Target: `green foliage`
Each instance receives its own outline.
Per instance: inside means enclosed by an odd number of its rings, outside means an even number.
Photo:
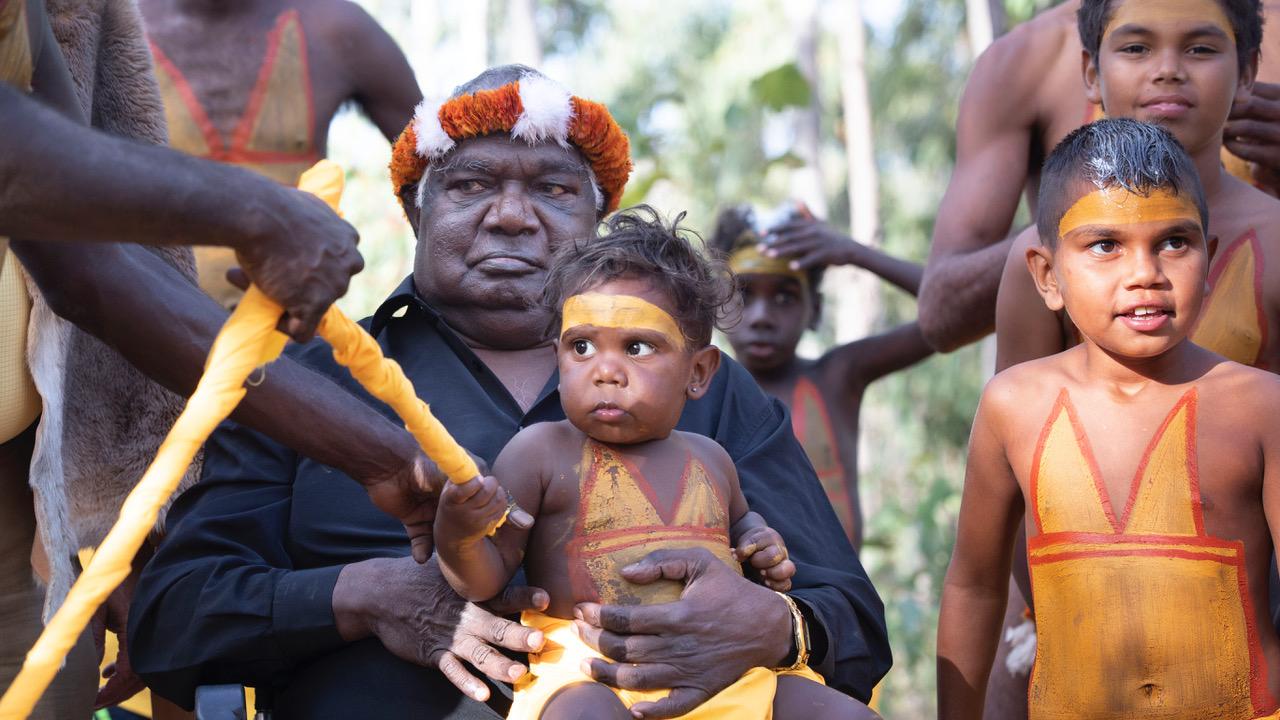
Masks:
[[[786,63],[755,78],[750,84],[751,97],[759,104],[771,110],[778,111],[791,107],[807,107],[811,100],[810,85],[795,63]]]

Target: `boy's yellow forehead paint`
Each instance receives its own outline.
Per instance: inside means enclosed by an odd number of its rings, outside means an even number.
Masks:
[[[1092,225],[1106,226],[1125,225],[1157,221],[1188,220],[1200,226],[1201,218],[1199,210],[1188,193],[1175,195],[1166,189],[1159,189],[1146,196],[1131,193],[1122,188],[1106,187],[1081,196],[1064,214],[1059,223],[1058,234],[1060,238],[1081,227]]]
[[[596,293],[587,293],[569,297],[564,304],[562,312],[562,335],[573,327],[584,325],[608,328],[631,328],[651,330],[665,335],[677,349],[684,349],[685,339],[678,325],[671,315],[659,307],[639,297]]]
[[[1189,21],[1208,22],[1218,26],[1229,38],[1236,39],[1233,27],[1220,4],[1215,0],[1127,0],[1117,7],[1103,33],[1104,38],[1116,28],[1131,24],[1144,25],[1154,20],[1165,21]]]

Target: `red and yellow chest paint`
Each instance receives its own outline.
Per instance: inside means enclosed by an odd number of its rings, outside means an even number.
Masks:
[[[1268,339],[1268,322],[1262,293],[1263,285],[1264,256],[1255,231],[1249,230],[1229,246],[1221,251],[1222,255],[1209,274],[1209,286],[1199,319],[1190,336],[1193,342],[1231,360],[1247,365],[1268,369],[1262,354]]]
[[[852,487],[845,474],[837,436],[826,404],[819,390],[808,378],[799,377],[792,394],[791,407],[793,431],[814,468],[828,498],[848,536],[853,539],[857,521],[855,497],[856,487]]]
[[[191,155],[243,167],[290,186],[295,186],[303,173],[321,158],[316,139],[314,102],[305,37],[297,9],[281,12],[268,36],[265,56],[244,110],[229,139],[217,130],[186,77],[153,40],[151,45],[156,77],[164,105],[171,146]],[[200,246],[195,248],[200,287],[225,305],[232,306],[243,294],[225,279],[226,270],[238,264],[232,249]]]
[[[679,599],[682,583],[667,580],[640,587],[623,580],[619,570],[655,550],[703,547],[741,573],[730,552],[728,502],[722,490],[712,480],[705,466],[693,456],[687,458],[675,492],[664,498],[630,461],[611,448],[589,438],[584,444],[579,473],[579,509],[571,538],[566,547],[570,579],[575,599],[627,605],[665,603]]]
[[[1148,446],[1131,483],[1123,511],[1116,515],[1085,432],[1065,389],[1059,395],[1037,445],[1030,478],[1031,508],[1038,535],[1027,542],[1039,639],[1029,690],[1029,716],[1034,720],[1101,718],[1183,718],[1201,720],[1249,720],[1274,714],[1278,704],[1269,691],[1245,569],[1243,543],[1209,536],[1204,529],[1196,456],[1196,389],[1189,390],[1170,412]]]

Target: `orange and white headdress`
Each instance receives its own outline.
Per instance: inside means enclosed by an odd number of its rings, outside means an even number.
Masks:
[[[491,90],[483,90],[442,101],[423,101],[416,109],[414,117],[395,143],[390,168],[393,187],[400,198],[406,186],[417,186],[417,204],[423,201],[424,177],[430,164],[439,161],[461,140],[502,132],[533,145],[547,142],[576,147],[588,162],[598,210],[609,213],[617,208],[632,167],[628,138],[604,105],[574,96],[556,82],[532,72],[516,81]]]

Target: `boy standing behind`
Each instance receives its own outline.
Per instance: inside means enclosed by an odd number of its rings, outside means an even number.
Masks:
[[[1034,277],[1043,302],[1052,310],[1065,309],[1083,340],[1076,348],[1004,371],[987,385],[975,420],[955,551],[944,588],[938,640],[939,702],[942,718],[978,718],[1005,602],[1011,548],[1024,508],[1039,639],[1029,695],[1030,718],[1276,718],[1280,649],[1267,609],[1267,576],[1280,509],[1280,429],[1267,421],[1280,399],[1280,379],[1206,351],[1186,339],[1199,318],[1208,273],[1207,208],[1193,162],[1166,130],[1129,120],[1106,120],[1068,135],[1045,164],[1037,224],[1045,244],[1036,250]]]

